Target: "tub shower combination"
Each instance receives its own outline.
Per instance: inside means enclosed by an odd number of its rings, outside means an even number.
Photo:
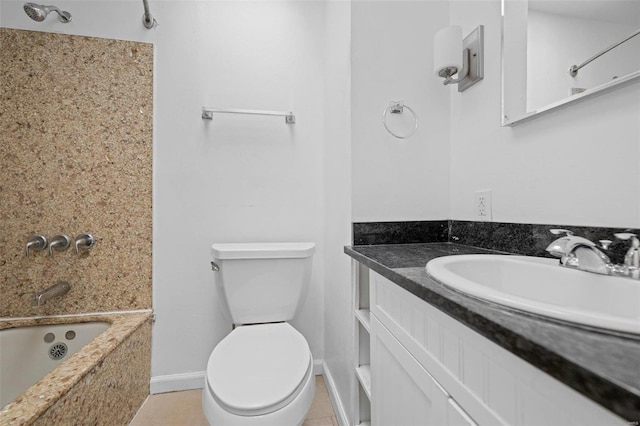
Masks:
[[[29,2],[9,5],[25,20],[43,24],[40,30],[0,28],[0,70],[6,114],[0,119],[0,139],[16,139],[23,143],[0,144],[7,166],[0,168],[0,178],[4,188],[0,214],[3,218],[3,236],[0,241],[0,425],[108,424],[127,425],[149,394],[152,313],[152,208],[153,108],[153,44],[144,42],[65,34],[81,15],[53,6]],[[145,28],[152,28],[157,24],[145,0],[138,6]],[[40,102],[38,88],[45,84],[50,88],[46,102]],[[39,116],[39,126],[32,126],[24,121],[30,116]],[[31,84],[24,85],[24,74],[28,72]],[[53,25],[61,31],[46,32]],[[94,207],[83,218],[87,206]],[[80,155],[59,155],[70,151]]]

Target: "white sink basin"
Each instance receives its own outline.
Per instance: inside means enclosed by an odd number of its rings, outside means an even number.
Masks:
[[[640,335],[640,281],[618,277],[613,277],[575,270],[559,266],[557,260],[522,256],[496,255],[458,255],[437,258],[428,262],[426,268],[428,274],[446,286],[475,297],[531,313],[589,326],[632,333]]]

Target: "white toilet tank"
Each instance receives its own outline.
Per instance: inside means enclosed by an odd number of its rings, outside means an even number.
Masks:
[[[309,242],[300,243],[246,243],[212,244],[212,259],[219,268],[215,273],[215,284],[226,315],[230,317],[233,324],[251,324],[291,320],[304,302],[310,281],[312,258],[316,244]]]

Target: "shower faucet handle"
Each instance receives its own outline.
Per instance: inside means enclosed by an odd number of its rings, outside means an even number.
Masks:
[[[33,235],[28,241],[25,246],[25,257],[29,258],[29,250],[38,251],[44,250],[47,246],[48,242],[46,237],[42,235]]]
[[[87,233],[83,233],[76,236],[75,243],[74,242],[75,253],[78,254],[80,250],[88,250],[94,246],[95,242],[95,238],[91,234]]]
[[[57,251],[62,251],[68,249],[70,245],[71,240],[68,236],[63,234],[60,234],[53,237],[49,245],[48,256],[52,256],[54,248]]]

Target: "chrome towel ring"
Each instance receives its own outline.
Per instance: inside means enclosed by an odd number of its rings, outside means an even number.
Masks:
[[[404,105],[403,101],[391,101],[388,106],[384,109],[382,117],[382,121],[385,128],[391,135],[397,138],[402,139],[406,139],[410,137],[414,134],[418,127],[418,118],[416,113],[408,105]],[[402,135],[395,132],[390,129],[387,122],[387,113],[396,114],[403,114],[405,109],[407,109],[411,114],[413,118],[414,122],[413,128],[406,134]]]

